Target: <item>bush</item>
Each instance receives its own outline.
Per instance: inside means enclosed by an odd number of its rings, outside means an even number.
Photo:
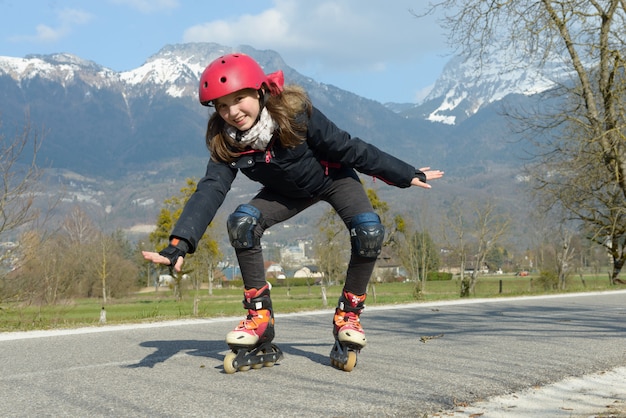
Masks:
[[[538,286],[542,286],[543,290],[554,290],[558,289],[558,275],[556,271],[550,270],[542,270],[539,275],[535,282]]]

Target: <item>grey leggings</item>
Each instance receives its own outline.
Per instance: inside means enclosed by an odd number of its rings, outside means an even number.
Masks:
[[[345,169],[335,175],[329,185],[314,198],[296,199],[277,194],[264,188],[248,203],[261,211],[261,220],[255,227],[254,232],[259,242],[265,230],[278,223],[285,221],[321,200],[328,202],[334,209],[348,228],[353,216],[367,212],[373,212],[372,206],[363,187],[354,171]],[[246,289],[255,288],[261,288],[266,282],[262,249],[260,243],[251,248],[235,249]],[[353,250],[347,270],[344,287],[346,291],[359,295],[366,293],[367,285],[370,279],[376,260],[355,255]]]

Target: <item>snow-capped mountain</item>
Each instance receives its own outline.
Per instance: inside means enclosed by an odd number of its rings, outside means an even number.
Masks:
[[[182,45],[167,45],[156,54],[148,58],[144,64],[133,70],[122,72],[117,72],[71,54],[62,53],[47,55],[29,55],[24,58],[0,57],[0,76],[8,76],[21,85],[35,78],[54,82],[66,87],[80,83],[96,89],[110,88],[133,94],[154,94],[156,90],[163,90],[173,98],[197,96],[197,83],[202,72],[208,63],[218,57],[235,51],[236,49],[215,44],[191,43]],[[239,47],[237,51],[245,50],[245,47]]]
[[[0,76],[7,76],[19,83],[25,83],[37,77],[44,78],[64,86],[74,83],[80,80],[98,89],[112,87],[119,83],[118,74],[91,61],[85,60],[70,54],[59,53],[50,55],[30,55],[24,58],[0,57]]]
[[[459,123],[475,114],[484,107],[500,100],[511,94],[518,94],[529,96],[540,93],[553,88],[566,72],[556,59],[551,62],[533,65],[514,65],[519,58],[514,51],[498,49],[480,60],[476,58],[467,58],[457,55],[449,61],[432,89],[422,104],[416,106],[407,113],[430,121],[453,125]]]
[[[276,52],[256,50],[246,46],[234,48],[211,43],[189,43],[166,46],[139,67],[130,71],[118,72],[69,54],[33,55],[24,58],[0,57],[0,90],[4,96],[0,104],[1,129],[18,125],[27,116],[32,124],[45,127],[46,137],[40,155],[52,166],[62,166],[76,171],[97,170],[102,173],[118,173],[173,157],[171,148],[176,147],[176,156],[206,157],[204,134],[208,109],[198,104],[197,89],[200,76],[206,65],[218,57],[236,50],[253,56],[268,73],[280,69],[284,70],[286,82],[303,85],[319,108],[328,113],[332,112],[334,120],[345,129],[382,145],[397,139],[402,140],[409,135],[409,129],[397,123],[402,118],[377,102],[360,97],[330,85],[321,84],[289,67]]]
[[[195,97],[197,93],[197,83],[201,74],[208,63],[220,56],[233,52],[232,48],[227,48],[215,45],[209,47],[205,44],[188,44],[182,47],[174,45],[167,45],[156,54],[148,58],[143,65],[135,69],[120,73],[119,78],[128,88],[140,91],[149,92],[151,88],[165,86],[165,92],[170,96],[175,98],[184,97]]]
[[[90,61],[69,54],[31,55],[24,58],[0,57],[0,77],[7,76],[13,79],[18,85],[23,86],[36,77],[67,87],[78,82],[97,90],[106,89],[119,92],[125,99],[139,95],[143,97],[161,93],[173,98],[196,97],[197,82],[207,63],[220,56],[238,50],[250,50],[251,55],[259,55],[260,51],[247,47],[233,48],[211,43],[191,43],[180,45],[167,45],[136,69],[119,73]],[[455,56],[448,63],[425,100],[401,111],[407,105],[385,104],[389,109],[410,117],[451,125],[459,123],[475,114],[478,110],[511,94],[531,95],[547,90],[553,86],[561,70],[556,64],[552,66],[553,70],[541,71],[536,67],[519,69],[510,67],[510,52],[500,50],[482,61]],[[298,82],[316,83],[290,69],[276,53],[266,51],[264,55],[268,71],[283,67]],[[317,83],[316,87],[331,88]]]

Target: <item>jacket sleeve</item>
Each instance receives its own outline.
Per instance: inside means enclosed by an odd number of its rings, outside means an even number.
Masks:
[[[356,137],[352,137],[346,132],[340,129],[316,108],[314,108],[309,121],[307,142],[322,159],[326,158],[328,162],[332,162],[351,167],[364,174],[379,178],[388,184],[403,188],[409,187],[418,170],[409,164]]]
[[[208,226],[213,219],[217,211],[224,201],[226,195],[229,191],[237,173],[237,169],[233,169],[226,164],[216,162],[211,159],[208,163],[205,175],[197,184],[196,189],[185,205],[181,214],[171,234],[170,238],[175,237],[184,239],[189,243],[190,247],[189,253],[195,252],[199,241]]]

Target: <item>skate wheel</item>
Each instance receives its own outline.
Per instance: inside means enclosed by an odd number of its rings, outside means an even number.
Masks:
[[[237,355],[236,353],[232,352],[229,353],[224,356],[224,362],[223,364],[224,370],[226,374],[232,374],[236,372],[238,370],[234,367],[233,363]]]
[[[348,354],[348,358],[347,362],[343,365],[343,370],[347,372],[349,372],[353,370],[356,364],[357,360],[357,356],[356,352],[352,351],[350,351],[346,354]]]
[[[265,367],[273,367],[275,363],[270,361],[271,362],[264,362],[263,365]]]
[[[252,365],[252,369],[260,369],[264,367],[265,363],[259,363]],[[264,354],[267,352],[264,350],[262,351],[261,351],[256,355],[259,356]]]
[[[264,366],[263,365],[262,363],[252,364],[251,367],[253,369],[260,369]],[[257,353],[257,357],[263,354],[265,352],[263,351],[259,351],[261,352]]]

